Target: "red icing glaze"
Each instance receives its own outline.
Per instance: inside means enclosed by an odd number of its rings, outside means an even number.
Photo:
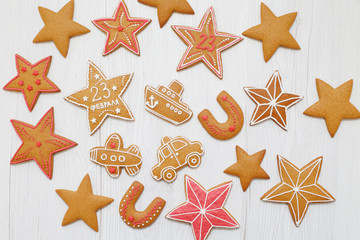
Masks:
[[[131,222],[133,222],[135,218],[131,215],[128,217],[128,220]]]
[[[18,81],[18,85],[23,86],[24,85],[24,81],[23,80],[19,80],[21,81]]]
[[[33,90],[33,88],[30,84],[27,88],[29,91]]]
[[[222,100],[225,101],[227,100],[227,96],[225,96],[221,97]]]
[[[27,71],[26,67],[22,67],[21,70],[22,72],[26,72]]]
[[[229,129],[230,133],[231,132],[235,131],[235,127],[233,126],[232,125]]]
[[[35,76],[39,75],[38,71],[37,70],[33,71],[32,75],[33,74]]]
[[[36,79],[35,83],[38,85],[42,84],[41,83],[41,80],[40,79]]]
[[[117,168],[112,167],[111,166],[109,170],[111,174],[112,173],[115,173],[116,169]]]
[[[202,118],[205,122],[208,118],[208,116],[207,115],[203,115]]]
[[[123,27],[121,26],[120,26],[117,28],[119,32],[122,32],[123,31]]]
[[[36,146],[39,147],[41,147],[42,143],[40,142],[36,142]]]
[[[115,148],[116,146],[116,144],[112,142],[111,141],[110,146],[111,148]]]

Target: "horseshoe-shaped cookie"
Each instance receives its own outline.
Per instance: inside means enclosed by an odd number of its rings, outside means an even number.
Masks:
[[[242,128],[244,120],[243,113],[241,107],[237,103],[226,91],[222,91],[217,97],[217,101],[226,113],[228,116],[228,120],[223,123],[219,123],[207,108],[198,114],[198,118],[200,122],[206,131],[214,138],[224,140],[229,139],[235,136],[239,133]]]
[[[159,197],[156,197],[148,206],[144,211],[137,211],[135,208],[136,201],[137,201],[144,189],[144,187],[139,181],[134,181],[127,191],[124,195],[120,203],[119,210],[121,217],[128,226],[135,228],[143,228],[148,226],[152,224],[158,217],[162,211],[166,201]]]

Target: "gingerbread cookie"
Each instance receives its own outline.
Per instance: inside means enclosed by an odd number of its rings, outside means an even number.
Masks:
[[[268,179],[270,178],[268,175],[260,165],[264,157],[266,150],[260,151],[250,156],[248,153],[238,146],[236,146],[236,152],[237,162],[226,169],[224,172],[225,173],[239,177],[242,187],[243,191],[246,191],[249,186],[251,182],[254,178]]]
[[[213,7],[210,7],[204,16],[198,28],[194,28],[182,26],[172,26],[173,29],[188,47],[181,60],[176,70],[179,71],[195,64],[201,61],[215,74],[222,80],[223,74],[223,70],[221,56],[221,52],[231,47],[242,40],[244,38],[230,34],[217,31],[215,15],[214,12]]]
[[[194,14],[194,12],[189,3],[185,0],[174,0],[170,1],[166,0],[138,0],[138,2],[154,7],[158,8],[157,9],[158,20],[161,28],[165,25],[173,13],[176,12],[186,14]]]
[[[135,120],[130,110],[121,97],[131,80],[133,74],[127,74],[108,79],[90,60],[89,62],[89,69],[88,74],[87,87],[80,90],[66,97],[65,100],[87,109],[89,126],[91,135],[99,128],[108,115],[117,118],[125,120]]]
[[[129,17],[129,13],[124,1],[120,1],[119,5],[114,14],[112,18],[97,19],[92,21],[94,25],[107,34],[105,46],[103,54],[104,56],[110,53],[115,50],[121,46],[123,46],[135,54],[140,55],[140,51],[138,42],[136,34],[143,30],[151,21],[150,19],[136,18]]]
[[[95,147],[90,150],[90,160],[97,164],[105,167],[108,174],[112,177],[119,177],[122,168],[124,168],[128,175],[134,175],[138,173],[141,167],[142,163],[142,157],[139,148],[135,145],[131,145],[127,148],[123,148],[123,142],[121,137],[118,133],[113,133],[107,139],[104,147]]]
[[[3,89],[11,91],[20,91],[22,92],[29,111],[32,111],[38,99],[40,93],[45,92],[59,92],[60,90],[47,76],[50,67],[51,61],[51,55],[41,60],[34,64],[32,64],[20,56],[16,54],[15,57],[16,62],[17,76],[13,78],[10,82],[5,85]]]
[[[182,102],[181,94],[182,94],[184,88],[182,84],[177,80],[173,80],[169,85],[169,87],[159,86],[156,89],[148,85],[145,88],[145,106],[146,110],[155,115],[167,121],[176,125],[179,125],[189,120],[192,116],[192,112],[189,108],[188,105]]]
[[[166,203],[166,201],[159,197],[156,197],[148,206],[144,211],[136,211],[135,205],[137,201],[144,189],[144,187],[139,181],[134,181],[127,191],[124,195],[120,203],[119,208],[120,215],[124,222],[129,226],[136,229],[143,228],[148,226],[152,224],[158,217],[161,213]]]
[[[60,11],[56,13],[48,9],[41,7],[38,8],[42,19],[45,25],[41,30],[36,36],[33,41],[35,43],[53,41],[55,45],[61,54],[65,57],[67,56],[69,45],[70,39],[71,37],[81,35],[91,31],[73,20],[74,8],[74,0],[69,1]]]
[[[260,198],[264,201],[279,203],[287,203],[292,217],[295,224],[298,227],[303,219],[310,203],[322,203],[335,201],[331,194],[320,185],[317,183],[321,168],[323,158],[321,157],[315,159],[300,169],[284,158],[278,155],[278,165],[281,182],[275,186]]]
[[[191,223],[195,240],[204,240],[207,238],[213,227],[228,228],[237,228],[240,226],[234,218],[224,207],[225,202],[228,197],[232,186],[232,182],[226,182],[207,190],[197,182],[189,176],[185,175],[185,192],[187,201],[174,209],[166,215],[166,218],[184,222]]]
[[[68,206],[68,209],[63,219],[62,226],[67,225],[81,219],[90,227],[98,233],[98,224],[96,212],[97,211],[113,202],[112,198],[96,195],[93,194],[90,178],[88,173],[83,179],[78,188],[77,191],[66,190],[62,189],[55,189],[56,193],[61,197]]]
[[[262,41],[264,59],[266,63],[272,56],[280,46],[288,48],[296,49],[300,49],[300,47],[294,38],[289,31],[297,15],[296,11],[279,17],[276,17],[270,9],[263,3],[261,3],[261,24],[253,27],[243,32],[243,35],[252,38]]]
[[[167,182],[173,182],[177,176],[177,171],[187,165],[192,168],[198,167],[201,162],[201,157],[204,152],[203,147],[200,142],[195,141],[191,141],[184,137],[180,137],[180,136],[173,138],[167,136],[162,138],[160,147],[157,152],[158,163],[152,169],[152,175],[154,179],[158,181],[162,179]]]
[[[271,119],[275,122],[282,128],[287,131],[287,116],[286,112],[288,108],[299,102],[303,97],[299,95],[284,92],[280,75],[278,71],[276,70],[271,77],[267,84],[265,88],[245,87],[244,90],[248,95],[257,105],[251,120],[250,125],[254,125],[262,122],[268,119]]]
[[[360,113],[356,107],[350,102],[350,98],[352,91],[353,84],[353,80],[350,80],[344,83],[335,89],[320,79],[316,79],[317,93],[318,91],[319,101],[314,104],[304,111],[304,114],[309,116],[316,117],[324,118],[325,120],[328,131],[333,138],[337,131],[343,119],[355,119],[360,118]]]
[[[22,144],[17,151],[11,160],[10,164],[15,164],[27,161],[34,160],[47,177],[50,179],[52,178],[53,170],[53,154],[64,150],[68,149],[77,145],[78,144],[68,139],[58,135],[54,133],[54,119],[53,106],[42,118],[35,126],[16,120],[10,120],[16,132],[22,141]]]
[[[222,91],[217,97],[217,101],[226,113],[228,117],[227,121],[223,123],[219,123],[214,117],[208,109],[203,110],[198,114],[198,118],[204,129],[213,137],[217,139],[224,140],[229,139],[235,136],[239,133],[242,128],[244,120],[243,112],[241,108],[238,104],[226,91]]]

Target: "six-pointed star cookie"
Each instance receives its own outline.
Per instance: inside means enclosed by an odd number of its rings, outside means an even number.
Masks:
[[[81,35],[90,32],[90,30],[83,26],[73,21],[74,1],[72,0],[66,4],[60,11],[56,13],[48,9],[39,6],[39,11],[42,19],[45,25],[33,40],[34,43],[53,41],[60,53],[65,57],[67,56],[69,46],[70,38],[74,36]]]
[[[305,215],[310,203],[316,203],[333,202],[335,200],[327,190],[317,183],[322,164],[322,157],[317,158],[300,169],[284,158],[278,155],[278,165],[281,182],[264,194],[261,199],[264,201],[280,203],[287,203],[294,222],[296,226],[299,226]]]
[[[250,155],[237,145],[236,150],[237,162],[226,169],[224,172],[231,175],[238,176],[240,179],[243,191],[246,191],[252,180],[255,178],[269,179],[270,178],[266,172],[262,169],[260,165],[264,157],[266,150],[260,151],[252,155]]]
[[[231,34],[219,32],[217,30],[216,21],[213,7],[210,7],[208,11],[205,14],[198,28],[193,28],[181,26],[172,26],[173,29],[178,35],[188,46],[188,47],[181,60],[177,68],[178,71],[188,67],[200,61],[203,61],[209,69],[213,71],[221,80],[223,76],[223,70],[221,56],[221,51],[229,48],[243,39],[242,37],[236,36]]]
[[[78,191],[73,191],[60,189],[56,189],[57,194],[61,197],[68,206],[68,209],[63,219],[62,226],[67,225],[81,219],[90,227],[94,230],[98,232],[98,223],[97,218],[96,211],[108,205],[113,202],[112,198],[96,195],[93,194],[90,178],[88,173],[83,179],[77,190]]]
[[[290,107],[298,102],[302,99],[302,96],[284,92],[280,75],[278,71],[275,71],[271,77],[265,88],[244,87],[244,90],[248,95],[257,105],[252,117],[250,125],[254,125],[263,121],[267,119],[272,119],[280,126],[285,130],[287,130],[287,119],[286,110]]]
[[[355,119],[360,118],[360,113],[354,105],[349,102],[352,91],[353,84],[353,80],[350,80],[344,83],[335,89],[330,86],[330,85],[319,79],[316,79],[316,83],[319,99],[319,101],[314,104],[304,111],[304,114],[310,116],[324,118],[327,126],[328,131],[333,138],[336,133],[342,120],[345,119]]]
[[[76,92],[66,97],[65,100],[87,109],[89,126],[92,135],[101,125],[108,115],[109,116],[126,120],[135,120],[130,110],[121,97],[131,80],[133,74],[127,74],[109,79],[89,60],[89,66],[87,87]]]
[[[54,134],[54,121],[53,108],[51,108],[41,119],[35,127],[31,125],[20,121],[14,120],[10,120],[13,126],[18,135],[21,139],[23,143],[17,151],[14,156],[11,160],[10,164],[15,164],[27,161],[34,160],[47,177],[50,179],[52,178],[53,168],[53,153],[59,152],[77,145],[76,143],[70,140],[58,135]]]
[[[253,27],[243,32],[243,35],[252,38],[263,41],[262,42],[264,59],[266,63],[270,59],[277,49],[281,46],[296,49],[300,49],[300,47],[294,38],[290,33],[289,30],[295,20],[297,13],[295,12],[291,13],[278,17],[276,17],[270,9],[263,3],[261,3],[261,24]]]
[[[103,55],[106,55],[115,50],[122,45],[135,54],[140,55],[140,51],[138,42],[136,34],[144,29],[146,25],[152,21],[148,19],[138,18],[130,18],[129,13],[124,1],[121,1],[112,18],[108,18],[95,20],[92,21],[94,25],[104,32],[106,32],[107,36],[104,50]]]
[[[41,60],[34,64],[32,64],[20,56],[15,54],[17,72],[17,76],[13,78],[10,82],[5,85],[3,89],[13,91],[21,91],[25,99],[26,104],[29,110],[32,111],[37,101],[38,97],[41,92],[59,92],[60,90],[53,82],[48,79],[47,74],[48,73],[51,61],[51,56],[45,58]]]
[[[170,0],[172,1],[164,0],[138,0],[140,3],[155,7],[157,8],[158,20],[161,28],[165,25],[173,13],[175,12],[187,14],[194,14],[194,12],[189,3],[185,0]]]
[[[231,228],[235,228],[239,227],[239,224],[223,206],[228,196],[232,186],[232,182],[226,182],[210,189],[206,190],[198,183],[189,176],[185,175],[185,192],[187,199],[187,201],[174,209],[166,215],[166,217],[173,220],[191,223],[194,236],[196,240],[202,240],[206,239],[213,227]]]

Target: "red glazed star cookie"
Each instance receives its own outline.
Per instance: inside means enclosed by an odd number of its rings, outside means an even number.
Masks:
[[[103,55],[107,55],[121,46],[123,46],[135,54],[140,55],[140,51],[138,41],[136,35],[146,27],[152,20],[140,18],[133,18],[129,16],[129,13],[124,1],[121,1],[112,18],[97,19],[92,21],[94,25],[107,34],[107,36],[104,50]]]
[[[158,218],[162,211],[166,203],[162,198],[156,197],[148,206],[144,211],[140,211],[136,210],[135,205],[137,201],[144,189],[144,187],[139,181],[134,181],[125,194],[120,202],[119,209],[120,215],[123,221],[129,226],[136,229],[142,228],[146,227],[150,225]]]
[[[109,116],[126,120],[135,120],[130,110],[121,97],[131,80],[133,74],[127,74],[109,79],[89,60],[89,67],[87,87],[76,92],[66,97],[65,100],[87,109],[89,126],[91,135],[99,128],[108,115]]]
[[[29,110],[32,111],[38,99],[40,93],[45,92],[59,92],[60,90],[47,76],[50,66],[52,57],[50,56],[43,59],[34,64],[32,64],[20,56],[19,55],[15,55],[17,74],[11,81],[4,86],[3,90],[16,91],[21,91],[25,99],[26,104]]]
[[[181,60],[177,68],[178,72],[179,71],[201,61],[206,64],[207,67],[221,79],[223,76],[223,70],[221,56],[221,52],[229,48],[244,39],[241,37],[226,33],[218,32],[217,29],[215,16],[213,8],[212,6],[205,14],[198,28],[194,28],[181,26],[172,26],[173,29],[178,35],[188,46],[188,47]]]
[[[286,113],[287,109],[295,104],[300,101],[303,97],[299,95],[284,92],[280,75],[278,71],[275,71],[268,82],[265,88],[245,87],[244,90],[248,95],[257,105],[251,120],[250,125],[254,125],[264,121],[268,119],[271,119],[276,122],[279,126],[285,130],[287,130],[287,117]]]
[[[53,108],[51,108],[42,118],[35,126],[20,121],[14,120],[10,120],[16,132],[21,139],[22,140],[22,144],[15,154],[11,160],[10,164],[15,164],[27,161],[34,160],[47,177],[50,179],[52,178],[53,170],[53,154],[70,148],[78,144],[68,139],[58,135],[54,133],[54,119]]]
[[[207,190],[189,176],[185,175],[185,192],[187,201],[174,209],[165,216],[167,218],[178,221],[186,222],[191,224],[195,240],[203,240],[207,238],[213,227],[230,228],[238,228],[239,224],[224,207],[225,202],[230,192],[232,185],[231,181],[219,185]]]
[[[300,169],[284,158],[278,155],[278,165],[281,182],[275,186],[262,196],[261,200],[265,201],[279,203],[287,203],[292,217],[295,224],[298,227],[303,219],[310,203],[323,203],[336,201],[331,195],[331,194],[319,184],[317,183],[322,165],[322,157],[317,158]]]

